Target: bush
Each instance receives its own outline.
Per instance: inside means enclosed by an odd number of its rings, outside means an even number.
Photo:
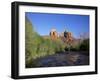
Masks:
[[[87,39],[83,40],[83,41],[80,45],[80,50],[85,51],[89,51],[89,39]]]
[[[34,66],[36,63],[37,62],[33,62],[33,60],[38,58],[53,54],[55,54],[57,52],[64,51],[64,45],[60,39],[59,39],[55,41],[54,41],[49,38],[50,39],[46,39],[41,36],[36,32],[32,26],[31,22],[27,19],[27,18],[26,16],[25,23],[25,55],[26,67],[31,67],[33,63]]]
[[[73,51],[89,51],[89,39],[85,39],[80,43],[79,43],[76,45],[71,45],[70,47],[68,46],[65,47],[65,51],[70,51],[68,50]]]

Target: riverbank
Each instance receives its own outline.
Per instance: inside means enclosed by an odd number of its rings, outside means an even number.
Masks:
[[[31,63],[32,65],[31,66],[27,66],[26,68],[30,68],[41,67],[52,67],[67,66],[76,66],[85,65],[89,65],[89,53],[86,51],[79,51],[81,52],[75,51],[69,51],[71,52],[66,52],[58,53],[54,55],[51,55],[44,57],[33,60],[33,63]]]

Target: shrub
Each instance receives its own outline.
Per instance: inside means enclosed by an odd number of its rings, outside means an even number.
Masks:
[[[89,51],[89,39],[84,39],[82,42],[75,45],[71,44],[73,45],[69,46],[68,45],[65,47],[65,51],[69,51],[70,48],[70,51]]]
[[[26,67],[31,67],[33,63],[34,66],[36,63],[37,62],[33,62],[33,60],[38,58],[53,54],[55,54],[55,53],[60,51],[64,51],[64,47],[65,49],[63,42],[59,39],[55,41],[54,41],[50,39],[45,39],[36,32],[32,26],[31,22],[29,21],[27,17],[26,16],[25,23],[25,55]]]
[[[89,39],[87,39],[83,40],[83,41],[80,45],[80,50],[85,51],[89,51]]]

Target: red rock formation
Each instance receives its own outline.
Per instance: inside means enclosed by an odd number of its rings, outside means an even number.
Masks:
[[[67,32],[66,41],[67,43],[71,44],[73,41],[73,37],[71,32]]]
[[[64,42],[70,44],[73,42],[73,37],[71,32],[66,32],[66,31],[60,34],[59,33],[59,37],[58,38],[58,33],[57,33],[56,29],[52,29],[50,33],[50,36],[52,40],[57,40],[55,39],[59,38]]]
[[[56,40],[58,38],[58,34],[55,29],[52,29],[50,33],[51,38],[52,40]]]

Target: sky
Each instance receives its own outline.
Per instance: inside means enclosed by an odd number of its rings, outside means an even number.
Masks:
[[[26,12],[25,15],[30,21],[32,23],[33,27],[35,30],[36,32],[37,30],[38,34],[43,35],[49,35],[49,34],[51,30],[52,29],[56,29],[57,32],[60,33],[64,32],[65,30],[71,32],[72,32],[73,36],[76,38],[77,38],[81,35],[79,34],[85,33],[89,33],[89,15],[83,15],[69,14],[58,14],[44,13],[40,13]]]

